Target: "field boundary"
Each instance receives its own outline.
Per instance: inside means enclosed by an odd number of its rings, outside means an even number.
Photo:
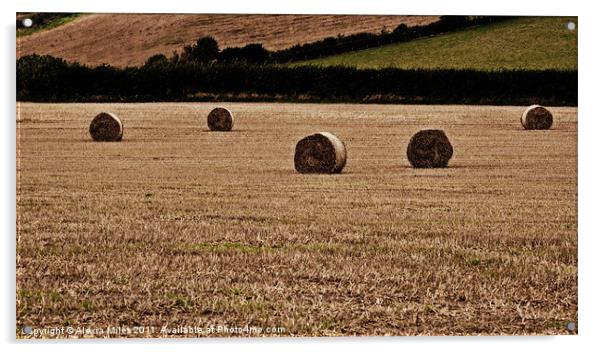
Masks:
[[[146,101],[194,101],[221,100],[223,96],[242,101],[290,101],[437,104],[516,105],[535,104],[577,106],[577,71],[545,70],[541,71],[515,70],[499,71],[447,70],[361,69],[346,67],[322,67],[310,66],[288,67],[269,65],[170,63],[139,67],[117,68],[109,66],[88,67],[49,56],[32,55],[20,58],[17,62],[17,100],[41,102],[123,102]]]

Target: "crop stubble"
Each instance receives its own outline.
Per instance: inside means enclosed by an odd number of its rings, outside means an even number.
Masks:
[[[567,333],[565,323],[577,320],[577,108],[550,108],[556,118],[552,131],[525,131],[518,121],[524,107],[271,104],[225,103],[237,117],[237,129],[229,133],[211,133],[199,125],[199,117],[210,111],[214,104],[43,104],[19,103],[17,121],[18,144],[17,327],[79,324],[90,327],[113,325],[177,325],[284,326],[286,335],[541,334]],[[334,132],[347,144],[348,164],[341,175],[304,175],[294,172],[293,161],[295,141],[320,129]],[[412,169],[404,154],[411,135],[423,128],[444,128],[455,150],[448,169]],[[114,111],[129,128],[121,143],[93,143],[87,134],[89,119],[100,111]]]

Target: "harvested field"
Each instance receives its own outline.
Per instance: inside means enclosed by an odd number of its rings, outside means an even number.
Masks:
[[[222,15],[208,14],[89,14],[56,28],[17,39],[17,57],[35,53],[46,54],[89,65],[110,64],[114,66],[135,66],[143,64],[150,56],[161,53],[170,57],[174,51],[181,52],[184,46],[193,43],[202,36],[212,36],[218,41],[221,48],[227,47],[242,46],[251,43],[262,43],[267,49],[275,50],[322,39],[330,36],[345,35],[363,32],[379,33],[383,29],[392,30],[402,23],[411,26],[427,24],[438,20],[439,16],[391,16],[353,15],[244,15],[226,14]]]
[[[477,334],[567,334],[566,324],[577,319],[577,108],[549,107],[555,118],[552,130],[525,131],[518,120],[526,107],[269,104],[225,103],[237,118],[236,127],[231,133],[211,133],[198,123],[200,114],[216,104],[46,104],[18,103],[17,332],[22,326],[153,327],[138,334],[116,332],[110,336],[183,336],[160,329],[183,326],[278,327],[278,332],[243,333],[224,331],[199,336],[227,336]],[[296,141],[316,131],[331,131],[346,143],[348,164],[339,175],[298,174],[292,162]],[[443,129],[453,143],[454,155],[446,169],[412,169],[404,153],[413,133],[428,128]],[[94,143],[88,136],[89,117],[100,111],[111,111],[127,122],[127,136],[121,143]]]

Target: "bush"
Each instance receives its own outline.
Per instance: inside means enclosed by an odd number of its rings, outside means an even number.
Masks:
[[[184,54],[187,61],[195,62],[200,63],[208,63],[213,61],[217,59],[219,54],[219,47],[217,41],[213,38],[208,36],[200,38],[193,46],[184,46]]]
[[[263,64],[269,61],[270,57],[270,53],[264,48],[262,44],[249,44],[241,48],[227,48],[221,51],[219,55],[219,62],[229,63],[236,62],[242,63],[257,64]]]

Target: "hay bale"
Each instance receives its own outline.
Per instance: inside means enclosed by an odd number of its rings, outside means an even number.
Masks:
[[[208,126],[211,131],[230,131],[233,126],[233,116],[231,112],[227,109],[222,107],[217,107],[212,110],[209,114],[207,118],[207,122]]]
[[[407,148],[407,157],[413,167],[418,168],[441,168],[446,167],[453,154],[453,148],[446,134],[441,130],[433,130],[423,130],[416,133],[411,139]]]
[[[526,109],[523,113],[521,117],[521,123],[525,129],[530,130],[536,130],[549,129],[552,125],[553,121],[553,117],[550,111],[544,107],[539,105],[532,105]]]
[[[295,150],[294,161],[294,165],[297,172],[302,173],[340,173],[346,164],[346,149],[344,144],[339,138],[332,134],[327,132],[321,132],[306,137],[297,142]]]
[[[123,134],[123,125],[120,119],[113,113],[101,112],[100,114],[96,115],[90,123],[89,132],[94,141],[121,141]]]

